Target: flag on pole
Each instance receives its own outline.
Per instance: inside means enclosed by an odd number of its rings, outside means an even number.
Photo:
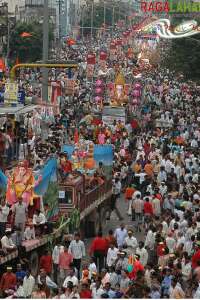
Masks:
[[[19,35],[24,38],[25,37],[32,37],[32,34],[27,32],[24,32]]]

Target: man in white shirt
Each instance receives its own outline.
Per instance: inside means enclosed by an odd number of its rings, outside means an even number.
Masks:
[[[78,286],[79,282],[78,279],[75,275],[75,271],[74,269],[70,269],[70,271],[69,276],[66,277],[63,284],[63,288],[67,288],[67,285],[70,280],[73,284],[73,286]]]
[[[97,279],[95,284],[93,288],[92,289],[92,298],[95,299],[101,299],[101,297],[104,293],[104,291],[101,284],[101,281]]]
[[[122,223],[119,228],[116,229],[114,235],[115,239],[116,237],[118,247],[123,247],[125,240],[125,239],[127,236],[127,231],[124,224]]]
[[[124,244],[127,248],[127,252],[129,255],[134,254],[135,254],[136,250],[136,249],[138,245],[137,239],[133,236],[133,232],[132,230],[128,230],[128,235],[125,239]]]
[[[33,276],[31,275],[30,271],[27,271],[27,275],[24,277],[23,282],[24,297],[27,298],[31,298],[31,295],[35,286],[35,280]]]
[[[5,233],[6,226],[7,220],[7,218],[9,214],[9,208],[6,204],[5,200],[3,200],[0,206],[0,238],[2,238]]]
[[[46,222],[46,218],[44,214],[44,212],[43,214],[40,210],[36,210],[35,214],[33,216],[33,223],[35,227],[36,231],[36,236],[38,233],[38,235],[43,233]]]
[[[57,277],[58,271],[59,259],[60,253],[64,252],[64,246],[62,246],[58,244],[59,245],[55,245],[55,246],[52,253],[53,267],[54,282],[55,280],[56,284],[58,279]]]
[[[119,255],[117,255],[119,251],[118,248],[117,248],[113,246],[115,245],[111,244],[109,249],[108,249],[106,261],[107,262],[107,266],[109,267],[113,266],[118,256]]]
[[[173,237],[173,235],[170,231],[170,233],[168,233],[168,235],[166,239],[166,246],[168,247],[169,251],[170,254],[174,253],[176,245],[176,241]]]
[[[75,233],[74,238],[74,240],[72,240],[69,246],[69,253],[71,253],[73,257],[73,263],[78,272],[78,279],[80,279],[80,275],[81,261],[84,256],[85,258],[85,247],[84,242],[80,240],[80,235],[79,233]]]
[[[1,239],[1,243],[2,249],[4,252],[5,253],[10,252],[16,249],[16,245],[13,242],[11,238],[11,229],[7,229],[4,236]]]
[[[147,265],[148,259],[148,253],[144,246],[144,242],[140,241],[139,243],[139,247],[136,250],[136,254],[139,255],[140,258],[139,259],[140,263],[145,267]]]

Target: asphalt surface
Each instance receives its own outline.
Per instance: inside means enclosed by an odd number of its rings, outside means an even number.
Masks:
[[[128,209],[128,204],[124,199],[123,194],[119,200],[118,199],[117,206],[123,218],[123,219],[121,222],[118,218],[114,210],[111,215],[110,220],[106,220],[106,216],[105,215],[105,220],[102,221],[103,237],[107,235],[109,230],[112,229],[114,232],[116,228],[120,226],[121,223],[124,223],[127,229],[131,229],[133,230],[133,234],[136,238],[138,242],[142,240],[143,242],[144,238],[144,230],[141,231],[143,232],[138,232],[136,231],[135,222],[132,221],[130,215],[129,217],[127,213]],[[83,261],[86,263],[90,262],[89,261],[88,251],[92,241],[92,239],[86,239],[85,242],[86,249],[87,255],[86,259]]]

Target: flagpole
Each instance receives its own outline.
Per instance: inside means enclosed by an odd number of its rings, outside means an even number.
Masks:
[[[47,63],[48,59],[49,41],[49,19],[48,21],[49,15],[48,0],[44,0],[44,8],[43,27],[43,63]],[[42,73],[43,80],[42,81],[42,101],[44,101],[48,102],[48,70],[47,68],[43,68]]]

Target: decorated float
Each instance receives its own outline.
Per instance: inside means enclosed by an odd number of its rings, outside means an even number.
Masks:
[[[124,106],[128,101],[128,93],[130,85],[126,84],[125,79],[122,73],[120,72],[119,72],[116,77],[114,84],[110,83],[108,86],[110,93],[110,105],[113,106]]]

